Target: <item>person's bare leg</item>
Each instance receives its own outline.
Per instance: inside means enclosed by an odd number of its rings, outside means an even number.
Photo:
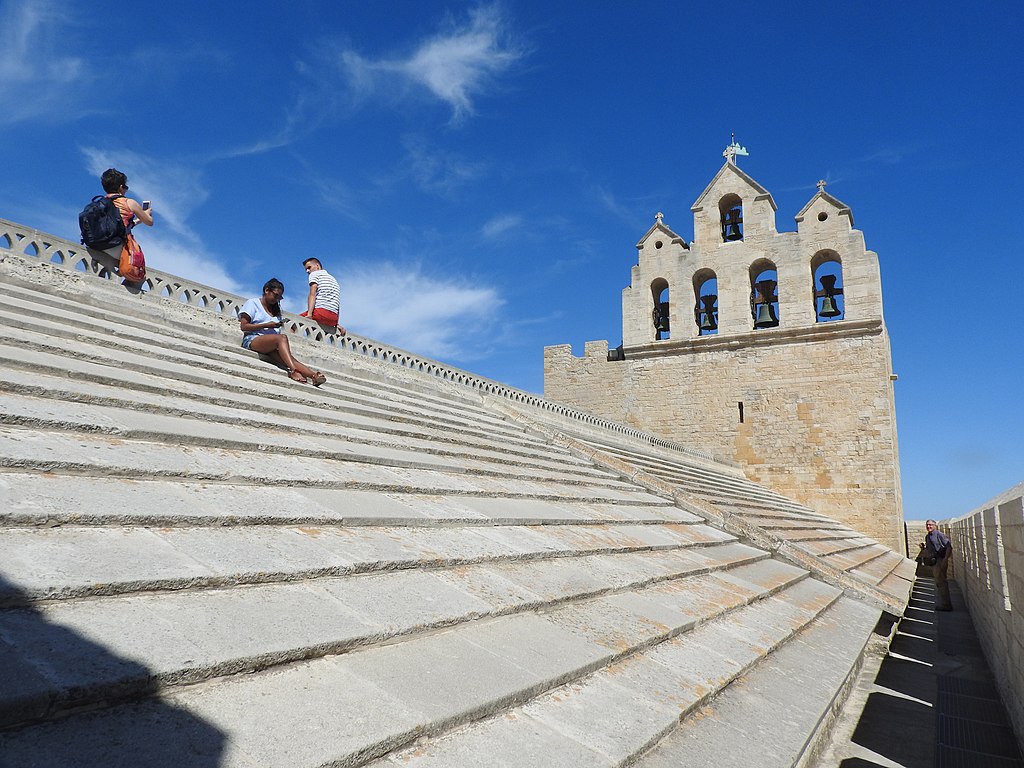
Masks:
[[[291,372],[295,372],[305,378],[314,378],[316,373],[300,362],[291,354],[290,347],[287,336],[280,334],[266,334],[253,339],[250,345],[250,349],[271,358],[274,362],[278,362]]]

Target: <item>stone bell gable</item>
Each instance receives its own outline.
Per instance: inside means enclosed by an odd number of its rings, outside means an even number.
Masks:
[[[650,338],[656,323],[654,313],[660,308],[656,306],[663,291],[669,284],[666,276],[673,274],[679,264],[687,259],[689,246],[685,240],[664,224],[662,214],[655,216],[655,222],[637,244],[638,260],[631,270],[631,284],[623,289],[622,305],[623,309],[623,338],[630,343],[642,343]]]
[[[739,207],[742,215],[741,230],[746,238],[776,233],[775,215],[777,207],[770,193],[756,181],[744,172],[732,161],[728,159],[690,209],[694,215],[694,241],[705,243],[719,242],[722,238],[722,223],[728,211]]]
[[[566,344],[545,349],[545,397],[670,438],[740,465],[750,477],[896,547],[903,537],[891,356],[882,310],[881,280],[878,255],[866,248],[864,234],[854,228],[851,208],[825,190],[825,181],[796,216],[796,231],[776,230],[776,205],[769,191],[735,164],[736,144],[726,151],[727,160],[691,207],[694,234],[691,243],[666,223],[661,212],[637,244],[637,260],[630,270],[630,283],[622,292],[622,347],[609,351],[607,342],[587,342],[583,358],[574,357]]]

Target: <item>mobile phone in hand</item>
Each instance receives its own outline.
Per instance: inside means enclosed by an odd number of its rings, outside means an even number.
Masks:
[[[151,201],[145,200],[143,201],[142,202],[142,208],[143,210],[147,210],[149,209],[151,205]]]

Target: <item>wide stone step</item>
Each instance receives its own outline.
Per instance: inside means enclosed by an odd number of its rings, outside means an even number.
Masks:
[[[864,546],[830,555],[825,559],[831,564],[854,575],[858,574],[870,582],[871,578],[863,568],[873,560],[892,554],[892,550],[876,542]]]
[[[504,766],[572,765],[599,766],[626,766],[674,728],[685,715],[703,703],[811,623],[839,598],[838,590],[807,579],[761,601],[616,662],[581,681],[564,685],[501,715],[392,754],[372,766],[413,766],[427,768],[472,764],[470,755],[500,754]],[[698,759],[675,765],[717,765]]]
[[[175,478],[192,481],[216,481],[258,484],[393,490],[429,493],[481,493],[543,497],[557,496],[627,500],[636,493],[630,484],[612,477],[584,477],[517,466],[506,466],[402,452],[374,446],[353,446],[351,452],[309,456],[283,450],[274,454],[257,446],[197,447],[184,451],[172,441],[124,440],[97,434],[0,427],[0,467],[21,471],[35,471],[152,479]]]
[[[842,599],[797,636],[759,663],[707,705],[693,713],[635,764],[641,768],[675,768],[692,765],[744,768],[754,765],[770,768],[790,768],[806,757],[808,748],[815,746],[808,739],[842,702],[839,695],[847,681],[856,674],[878,612],[854,600]]]
[[[440,444],[509,451],[511,455],[541,455],[553,460],[573,461],[566,452],[543,444],[513,428],[499,433],[394,414],[383,402],[370,407],[354,407],[337,397],[329,404],[317,393],[291,389],[278,380],[260,386],[259,390],[228,392],[210,383],[176,381],[170,393],[166,381],[155,373],[113,368],[107,365],[53,354],[22,350],[15,351],[0,347],[0,388],[7,391],[84,403],[99,403],[140,411],[165,412],[169,415],[201,415],[213,412],[226,423],[253,424],[255,418],[280,419],[291,426],[308,425],[311,431],[346,429],[359,434],[377,435],[380,441],[406,441],[420,439]],[[46,390],[45,383],[62,377],[67,381],[61,389]]]
[[[163,751],[172,747],[177,757],[216,754],[219,766],[297,767],[358,764],[408,745],[425,734],[437,734],[533,698],[573,721],[575,708],[543,694],[564,685],[588,684],[596,677],[623,679],[621,664],[646,669],[648,690],[669,689],[702,699],[680,662],[702,666],[701,678],[719,687],[749,665],[732,659],[739,653],[760,657],[833,602],[838,591],[807,581],[804,572],[776,562],[763,561],[733,570],[649,586],[551,609],[543,614],[523,613],[477,621],[399,642],[173,689],[157,698],[0,733],[0,750],[16,763],[56,764],[57,754],[72,754],[85,765],[163,765]],[[121,734],[145,728],[145,738],[125,740]],[[520,748],[501,752],[526,756],[529,745],[524,739]],[[711,657],[721,666],[717,676],[704,666]],[[605,723],[594,720],[591,728],[598,734]],[[628,664],[637,653],[642,660]]]
[[[36,681],[33,686],[0,690],[0,728],[47,717],[64,710],[145,695],[160,688],[335,654],[469,621],[534,610],[674,581],[699,574],[714,573],[767,558],[765,553],[736,543],[709,550],[682,550],[582,556],[548,561],[500,562],[409,572],[394,572],[214,590],[158,593],[44,604],[34,608],[0,610],[0,642],[6,643],[5,670],[19,679]],[[65,644],[74,637],[86,637],[109,651],[111,664],[78,666],[79,659]]]
[[[685,488],[699,488],[702,493],[734,501],[740,500],[767,505],[772,508],[787,508],[802,511],[810,511],[788,498],[750,482],[744,478],[710,470],[705,468],[679,463],[640,453],[633,448],[600,445],[602,451],[638,467],[651,474]]]
[[[525,526],[372,527],[236,526],[221,528],[159,528],[62,526],[51,528],[5,528],[0,539],[0,556],[4,580],[0,585],[0,605],[25,604],[32,600],[118,594],[140,591],[209,588],[413,568],[450,567],[501,560],[549,559],[584,554],[683,549],[733,542],[736,538],[703,524],[634,525],[606,526],[567,525]]]
[[[160,527],[258,525],[388,525],[393,526],[598,524],[629,523],[695,523],[703,520],[655,496],[638,493],[628,502],[576,499],[538,499],[517,497],[423,494],[342,489],[208,483],[167,480],[143,480],[34,473],[0,472],[0,526],[111,525],[155,526]]]
[[[289,428],[273,421],[256,424],[226,424],[209,418],[218,414],[173,415],[138,411],[107,405],[65,402],[55,398],[7,394],[0,423],[53,431],[105,434],[125,439],[162,443],[177,446],[186,440],[190,446],[220,448],[242,452],[257,451],[263,454],[279,454],[340,461],[359,461],[409,467],[445,468],[451,471],[473,471],[493,474],[578,481],[586,477],[598,484],[608,482],[611,473],[584,464],[550,460],[545,457],[514,457],[496,451],[480,450],[455,450],[453,445],[435,446],[424,441],[417,445],[404,441],[352,440],[350,435],[294,425]]]
[[[504,439],[498,441],[447,428],[404,427],[388,418],[326,410],[316,406],[279,406],[277,400],[261,399],[227,400],[213,388],[158,393],[43,374],[36,370],[30,378],[22,371],[0,367],[0,390],[13,395],[42,398],[55,402],[67,403],[76,415],[83,414],[82,405],[132,410],[136,414],[149,413],[173,417],[186,417],[225,424],[317,436],[340,437],[358,443],[396,445],[437,453],[471,453],[475,456],[506,461],[531,461],[540,466],[571,467],[583,472],[595,470],[570,454],[550,446]],[[20,414],[5,410],[0,417],[6,423],[17,424],[33,418],[32,414]]]
[[[252,364],[222,362],[218,365],[181,353],[147,357],[132,348],[118,349],[94,343],[92,339],[66,341],[22,331],[0,350],[0,362],[8,367],[57,375],[81,367],[67,362],[67,358],[102,366],[92,371],[100,383],[122,385],[127,381],[133,387],[141,387],[152,392],[166,391],[170,382],[212,387],[222,398],[232,398],[236,403],[258,393],[343,412],[348,411],[378,416],[386,413],[388,420],[431,427],[445,426],[492,438],[502,434],[522,439],[523,430],[490,415],[480,407],[447,414],[386,399],[381,392],[362,395],[346,390],[336,382],[319,389],[293,382],[272,366],[254,360]],[[29,355],[34,352],[50,355],[49,364]],[[124,375],[129,371],[139,375]]]

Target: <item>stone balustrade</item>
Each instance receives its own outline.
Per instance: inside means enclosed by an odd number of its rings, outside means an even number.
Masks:
[[[536,395],[400,349],[350,333],[344,336],[333,334],[314,321],[287,315],[287,328],[293,333],[343,350],[433,376],[441,380],[468,387],[480,392],[505,398],[518,405],[532,406],[573,422],[619,433],[629,438],[708,461],[716,461],[711,455],[598,416],[550,401]],[[0,219],[0,259],[7,252],[26,259],[38,259],[59,268],[110,281],[120,281],[115,260],[107,254],[56,236]],[[176,300],[203,310],[236,317],[246,298],[160,271],[147,265],[147,278],[140,291],[148,296]]]
[[[962,590],[990,666],[996,679],[1005,706],[1013,722],[1015,732],[1024,750],[1024,701],[1019,693],[1024,690],[1024,482],[963,517],[941,522],[941,527],[951,539],[954,549],[955,577]]]

